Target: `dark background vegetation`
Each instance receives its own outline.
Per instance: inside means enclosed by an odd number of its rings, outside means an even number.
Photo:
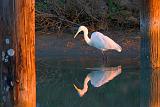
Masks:
[[[84,25],[88,27],[90,31],[101,30],[115,29],[119,30],[130,29],[135,29],[139,28],[139,4],[140,6],[139,0],[36,0],[36,31],[51,32],[64,32],[69,30],[71,33],[77,26]]]

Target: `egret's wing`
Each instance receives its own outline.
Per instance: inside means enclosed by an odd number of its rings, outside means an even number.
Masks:
[[[94,32],[93,34],[92,32],[91,39],[91,45],[99,49],[105,49],[105,42],[103,38],[102,39],[103,36],[104,35],[99,32]]]
[[[110,38],[106,36],[103,36],[103,38],[105,42],[106,45],[107,43],[106,48],[109,49],[114,49],[120,52],[121,52],[122,49],[121,46],[120,46],[114,41]]]
[[[95,32],[91,35],[91,39],[93,46],[99,49],[104,49],[105,50],[112,49],[116,49],[117,51],[121,51],[121,47],[115,42],[110,38],[106,36],[99,32]]]
[[[121,69],[122,71],[121,66],[116,66],[118,67],[110,67],[106,69],[108,70],[102,71],[94,71],[88,74],[89,78],[90,76],[91,84],[95,87],[99,87],[103,85],[111,80],[121,73]]]

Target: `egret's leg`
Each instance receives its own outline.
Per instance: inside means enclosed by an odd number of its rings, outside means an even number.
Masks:
[[[105,59],[106,61],[104,51],[102,51],[102,55],[103,59],[102,58],[104,65],[105,63]]]
[[[102,50],[102,60],[104,63],[104,52]]]
[[[108,56],[106,54],[105,59],[105,63],[108,63]]]
[[[106,56],[105,55],[104,51],[102,51],[103,58],[103,62],[105,65],[108,61],[108,57]]]

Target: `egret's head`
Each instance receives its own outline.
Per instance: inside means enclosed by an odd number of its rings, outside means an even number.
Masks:
[[[77,32],[74,37],[75,39],[77,35],[82,31],[84,31],[84,32],[89,30],[84,26],[80,26]]]

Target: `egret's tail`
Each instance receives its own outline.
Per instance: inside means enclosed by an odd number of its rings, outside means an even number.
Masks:
[[[119,52],[123,51],[122,50],[121,46],[120,46],[117,44],[116,50]]]

